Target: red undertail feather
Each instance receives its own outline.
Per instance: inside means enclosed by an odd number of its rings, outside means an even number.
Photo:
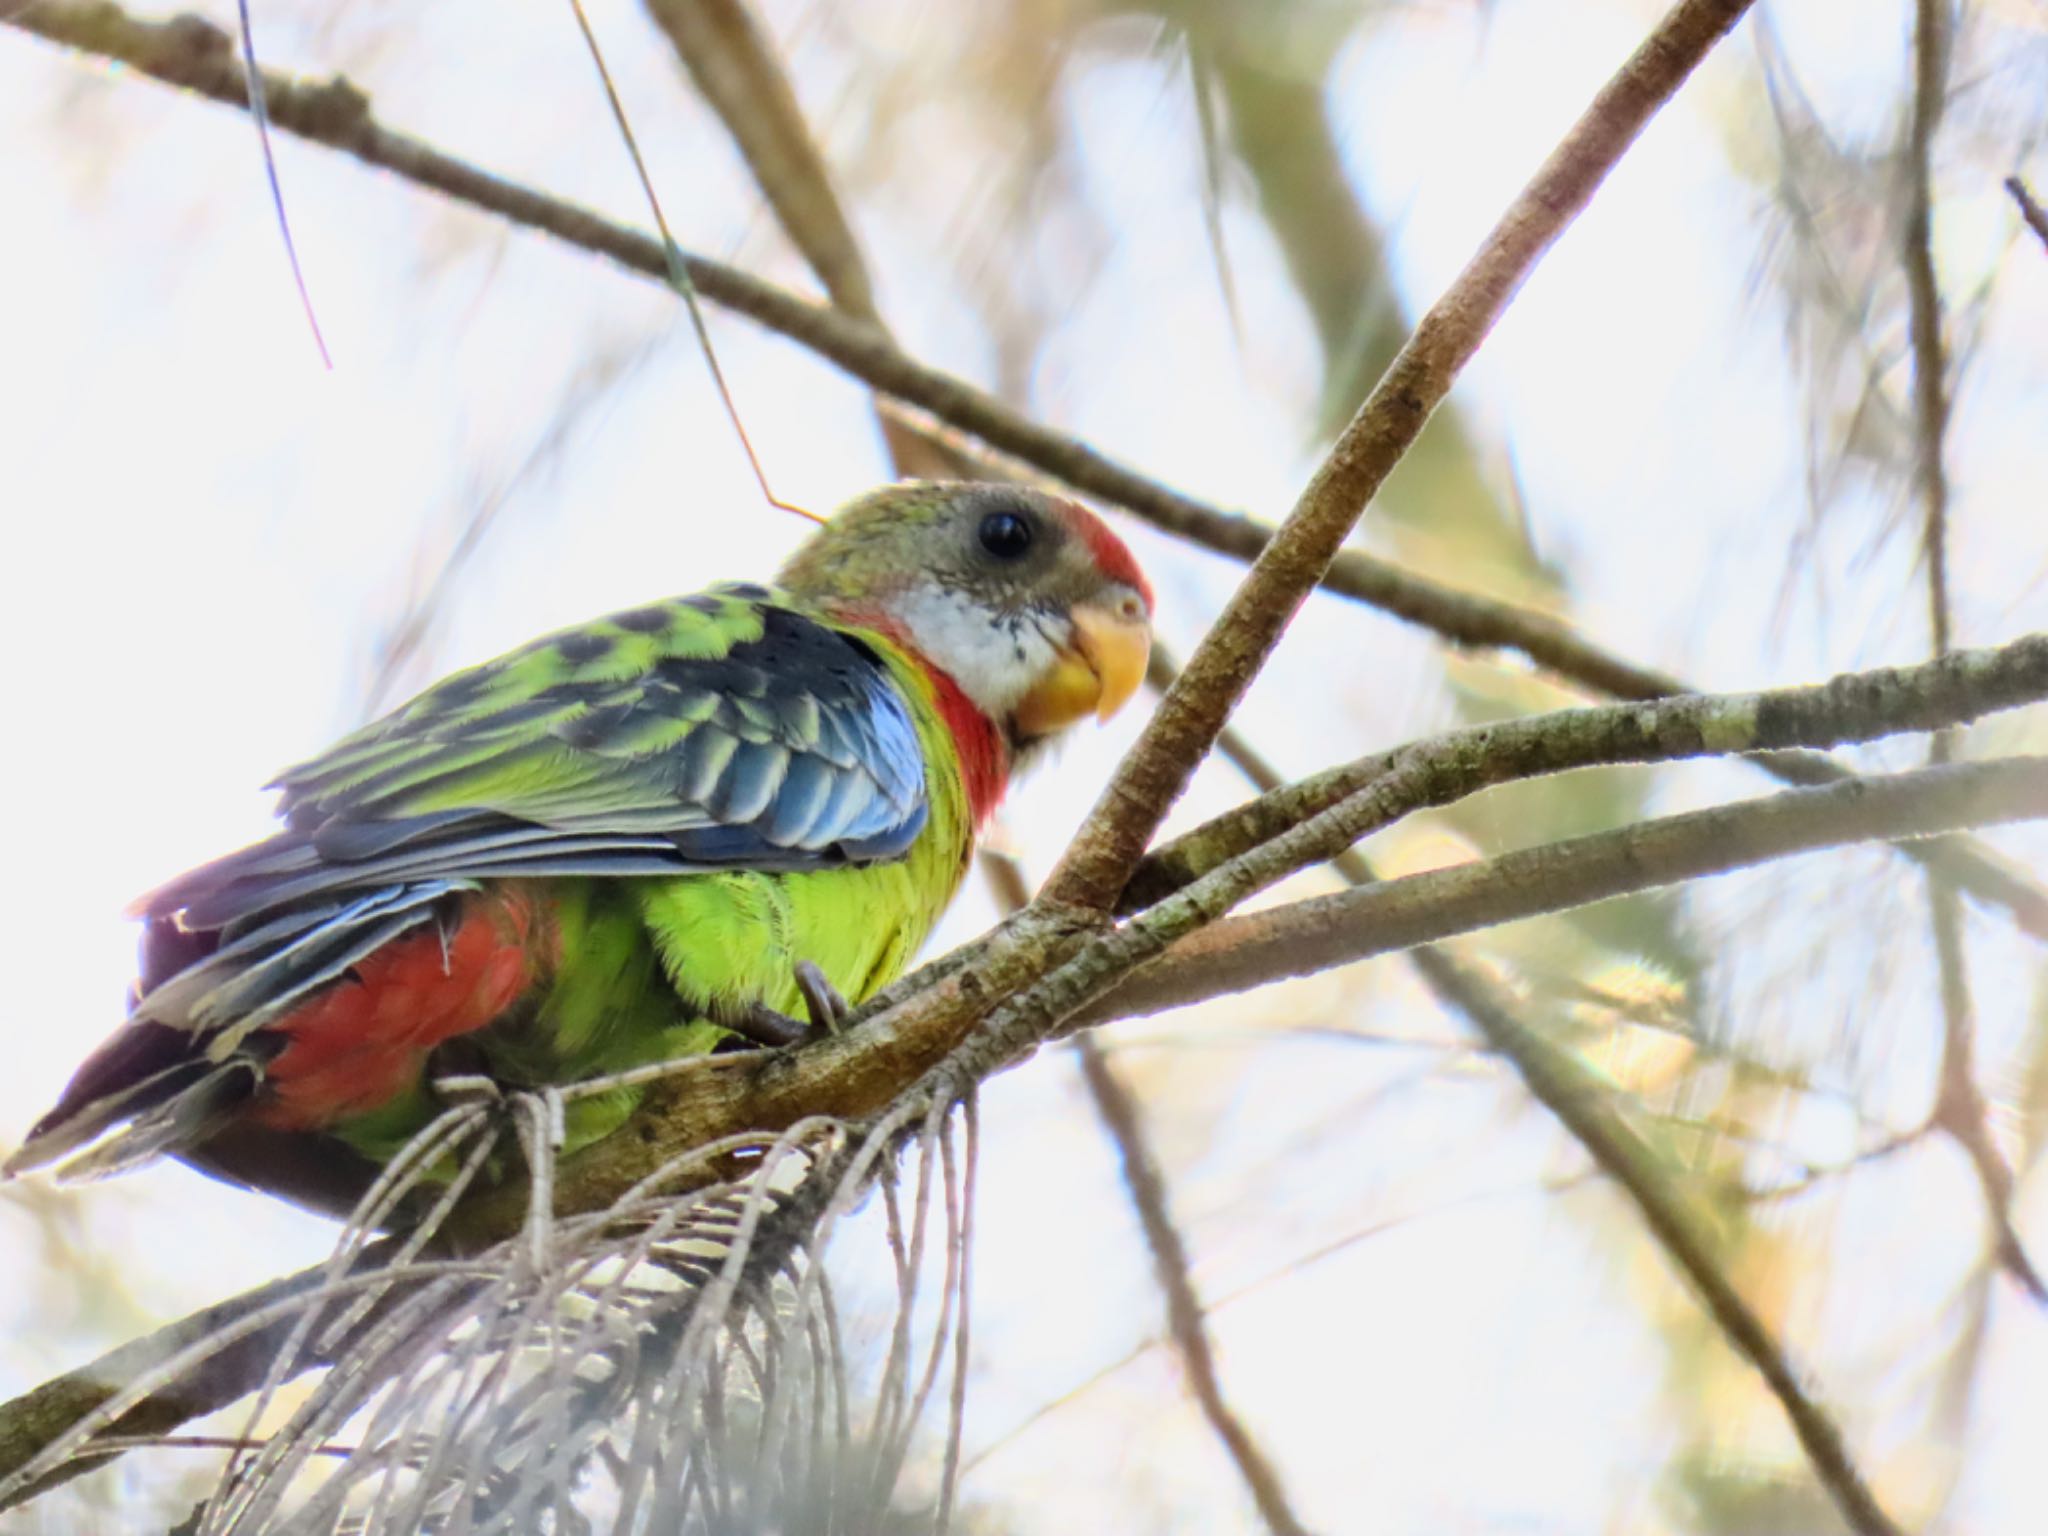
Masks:
[[[535,981],[541,966],[545,921],[532,895],[516,888],[465,897],[451,930],[432,925],[389,943],[356,966],[352,977],[337,982],[269,1028],[287,1041],[265,1068],[266,1091],[252,1109],[252,1119],[269,1129],[290,1130],[317,1128],[377,1107],[411,1087],[429,1051],[446,1040],[480,1029],[504,1014]]]

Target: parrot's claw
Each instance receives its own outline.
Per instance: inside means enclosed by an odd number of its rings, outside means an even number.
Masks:
[[[817,1039],[836,1035],[852,1010],[847,1001],[815,963],[805,960],[797,962],[794,968],[795,982],[806,1005],[810,1026],[808,1038]]]

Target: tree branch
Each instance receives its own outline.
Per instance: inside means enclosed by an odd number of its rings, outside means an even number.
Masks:
[[[1909,331],[1916,424],[1916,471],[1923,509],[1923,555],[1927,562],[1930,627],[1934,654],[1945,654],[1952,646],[1947,547],[1948,487],[1943,458],[1949,412],[1941,301],[1932,255],[1932,146],[1945,100],[1948,67],[1947,0],[1915,0],[1914,83],[1906,158],[1908,182],[1907,210],[1902,239],[1902,258],[1909,304]]]
[[[1924,836],[1962,827],[2048,817],[2048,758],[2016,757],[1993,762],[1946,765],[1772,796],[1636,824],[1219,921],[1182,940],[1075,1017],[1074,1028],[1162,1010],[1498,925],[1844,844]]]
[[[257,1389],[277,1355],[299,1323],[301,1312],[285,1304],[308,1300],[334,1284],[334,1266],[324,1262],[205,1308],[119,1347],[0,1406],[0,1483],[14,1475],[70,1430],[134,1385],[206,1341],[224,1336],[268,1310],[278,1309],[277,1318],[236,1337],[115,1419],[104,1432],[109,1437],[154,1436],[228,1406]],[[117,1452],[100,1455],[85,1453],[0,1503],[0,1510],[26,1503],[51,1486],[99,1468]],[[386,1242],[368,1247],[352,1267],[359,1274],[383,1265],[397,1245]],[[390,1298],[355,1327],[355,1333],[379,1320],[384,1307],[410,1289],[400,1277],[392,1277]],[[327,1363],[315,1350],[303,1350],[302,1370]]]
[[[670,42],[697,89],[721,120],[780,224],[840,311],[885,330],[867,263],[823,157],[804,118],[791,82],[745,0],[645,0],[645,9]],[[938,477],[962,474],[962,466],[948,444],[904,419],[877,399],[878,423],[898,475]]]
[[[1269,542],[1162,702],[1072,843],[1040,899],[1094,912],[1109,912],[1154,833],[1309,592],[1318,585],[1359,516],[1541,258],[1584,207],[1648,122],[1748,7],[1749,0],[1681,0],[1595,97],[1416,329],[1330,450],[1280,529]]]
[[[1096,1110],[1117,1149],[1125,1182],[1154,1262],[1155,1275],[1166,1299],[1169,1331],[1203,1415],[1226,1448],[1268,1529],[1278,1536],[1307,1536],[1274,1467],[1224,1396],[1199,1297],[1192,1286],[1188,1254],[1170,1213],[1163,1178],[1144,1135],[1138,1107],[1092,1039],[1084,1036],[1075,1041],[1083,1076]]]
[[[854,233],[787,77],[745,0],[645,0],[644,9],[669,41],[697,89],[724,124],[780,224],[839,309],[862,319],[880,321],[873,285]]]
[[[1707,755],[1749,754],[1863,741],[1906,731],[1934,731],[2048,698],[2048,634],[2037,634],[1998,648],[1959,652],[1919,666],[1840,675],[1826,684],[1732,695],[1686,695],[1654,702],[1566,710],[1463,729],[1329,769],[1232,809],[1155,850],[1129,884],[1131,903],[1147,904],[1283,835],[1306,819],[1369,790],[1385,796],[1397,777],[1407,781],[1399,804],[1388,804],[1388,817],[1443,804],[1502,782],[1587,767],[1652,762]]]

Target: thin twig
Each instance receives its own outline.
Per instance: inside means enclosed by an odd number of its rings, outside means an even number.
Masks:
[[[690,268],[669,227],[647,165],[582,0],[569,0],[572,14],[596,70],[610,110],[661,238],[666,278],[682,299],[705,365],[762,496],[770,506],[821,523],[818,515],[778,497],[754,448],[712,342]]]
[[[2033,195],[2024,180],[2015,173],[2002,184],[2014,200],[2024,221],[2041,241],[2044,251],[2048,251],[2048,212]]]
[[[250,93],[249,110],[257,130],[261,160],[290,272],[315,346],[323,366],[331,371],[334,365],[320,326],[287,213],[266,112],[261,73],[257,61],[249,0],[237,0],[237,18],[244,70],[257,87]]]
[[[700,294],[791,339],[880,390],[1083,492],[1118,505],[1169,533],[1234,559],[1253,559],[1272,537],[1270,526],[1187,496],[1017,412],[994,395],[905,355],[879,328],[703,257],[685,256],[685,265]],[[364,92],[341,77],[314,83],[266,69],[263,76],[273,125],[452,198],[608,259],[638,275],[669,284],[668,258],[660,241],[568,202],[487,172],[374,120]],[[1579,685],[1621,698],[1658,698],[1689,691],[1681,680],[1603,649],[1551,614],[1493,600],[1435,581],[1353,547],[1331,561],[1321,586],[1432,631],[1454,646],[1513,651]],[[105,0],[31,0],[1,21],[54,42],[123,63],[136,72],[236,108],[246,108],[246,91],[230,39],[203,19],[186,15],[161,24],[138,21]],[[1975,898],[2004,909],[2039,936],[2048,936],[2048,892],[2013,862],[1964,837],[1918,845],[1911,855],[1944,866]],[[1779,753],[1759,762],[1788,783],[1834,782],[1849,775],[1846,767],[1808,755]]]

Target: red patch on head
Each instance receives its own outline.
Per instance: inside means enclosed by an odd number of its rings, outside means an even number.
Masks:
[[[1071,532],[1085,544],[1098,567],[1106,577],[1134,588],[1141,595],[1149,615],[1155,605],[1152,587],[1127,547],[1105,522],[1087,509],[1072,501],[1058,501],[1057,505]]]
[[[465,898],[455,929],[446,936],[432,926],[392,940],[265,1032],[284,1036],[285,1046],[265,1067],[266,1091],[251,1117],[258,1123],[279,1130],[317,1129],[374,1109],[413,1086],[431,1049],[446,1040],[484,1028],[505,1013],[532,983],[540,966],[538,912],[529,894],[514,889]]]

